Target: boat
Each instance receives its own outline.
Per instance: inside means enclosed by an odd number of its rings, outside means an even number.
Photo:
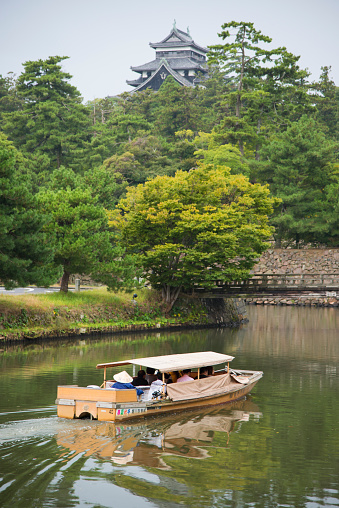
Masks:
[[[210,351],[198,352],[124,360],[98,364],[95,368],[104,370],[104,379],[101,386],[93,385],[82,387],[75,385],[58,386],[56,403],[58,416],[64,418],[88,418],[103,421],[111,421],[115,422],[171,413],[196,408],[228,403],[242,398],[249,394],[253,388],[263,375],[263,371],[236,370],[230,369],[230,363],[235,357]],[[162,381],[162,387],[151,396],[150,386],[137,386],[144,392],[139,396],[136,389],[116,389],[112,387],[114,380],[107,379],[107,370],[129,365],[153,369],[161,373]],[[192,381],[166,383],[166,375],[170,373],[180,373],[188,370]],[[203,367],[213,368],[212,375],[204,378],[200,377],[200,372]],[[132,380],[133,378],[124,371]],[[214,367],[220,367],[214,371]]]

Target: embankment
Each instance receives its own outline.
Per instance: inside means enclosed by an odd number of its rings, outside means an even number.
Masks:
[[[54,293],[43,295],[0,296],[0,343],[6,343],[18,341],[71,336],[84,334],[117,333],[145,330],[174,329],[189,327],[237,326],[244,321],[245,308],[238,303],[228,300],[203,301],[184,297],[178,301],[169,316],[165,315],[158,293],[146,289],[139,292],[137,301],[131,299],[131,295],[109,293],[103,288],[96,288],[90,291],[64,294]]]

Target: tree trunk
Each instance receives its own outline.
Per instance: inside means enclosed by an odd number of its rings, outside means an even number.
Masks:
[[[236,116],[240,121],[241,115],[242,103],[242,99],[243,83],[245,67],[245,52],[244,43],[245,37],[245,33],[244,31],[241,49],[242,56],[241,57],[241,69],[240,78],[238,86],[238,90],[236,106]],[[244,145],[243,140],[238,140],[239,149],[243,158],[244,155]],[[239,127],[239,123],[236,124],[236,129],[240,128]]]
[[[263,110],[263,106],[261,106],[260,110],[260,114],[257,123],[257,133],[258,137],[260,135],[262,118]],[[257,142],[255,150],[255,160],[259,161],[260,159],[260,146],[258,142]]]
[[[168,285],[164,285],[162,291],[162,297],[163,299],[166,304],[166,308],[165,311],[167,315],[171,310],[174,304],[178,298],[181,291],[181,286],[177,287],[172,287]]]
[[[64,270],[62,278],[61,283],[60,291],[67,293],[68,291],[68,286],[69,282],[70,272]]]

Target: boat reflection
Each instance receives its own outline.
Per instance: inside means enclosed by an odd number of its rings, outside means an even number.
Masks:
[[[229,404],[225,406],[190,412],[147,420],[147,422],[128,424],[116,424],[112,422],[103,422],[74,420],[62,431],[57,436],[57,444],[77,454],[85,456],[93,455],[99,459],[110,460],[117,465],[139,465],[164,469],[169,469],[164,459],[167,455],[172,455],[200,459],[209,458],[208,447],[212,446],[216,433],[223,433],[226,440],[223,445],[228,444],[231,432],[239,428],[243,422],[247,422],[251,418],[257,419],[261,417],[259,409],[249,398]]]

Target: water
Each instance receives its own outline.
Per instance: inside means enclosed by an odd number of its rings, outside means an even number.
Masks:
[[[84,339],[5,348],[0,354],[0,507],[149,507],[301,507],[310,508],[339,506],[338,362],[339,358],[339,309],[248,307],[249,323],[236,330],[199,330],[169,333]],[[101,384],[103,372],[95,369],[95,364],[126,358],[196,351],[211,350],[236,356],[231,367],[264,370],[264,376],[247,399],[228,405],[119,425],[86,420],[64,420],[56,417],[55,397],[57,384]]]

